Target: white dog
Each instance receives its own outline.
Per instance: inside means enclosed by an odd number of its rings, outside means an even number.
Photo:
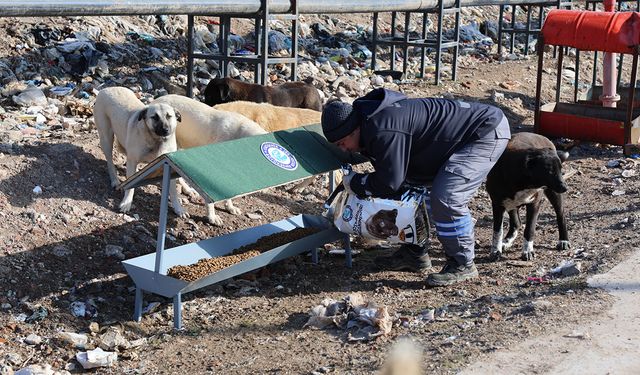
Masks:
[[[267,133],[261,126],[249,119],[237,113],[216,110],[205,104],[193,99],[184,96],[174,95],[167,95],[156,99],[153,103],[162,103],[170,105],[182,114],[182,122],[175,132],[178,148],[187,148],[199,146]],[[210,202],[207,206],[208,221],[215,225],[221,226],[223,223],[221,218],[215,214],[215,206]],[[241,210],[234,206],[230,199],[225,201],[225,207],[228,212],[235,215],[241,214]],[[195,196],[196,192],[180,179],[180,184],[188,195]]]
[[[148,163],[160,155],[177,150],[176,137],[177,123],[181,121],[180,113],[167,104],[155,103],[145,106],[130,89],[122,87],[112,87],[100,91],[94,106],[94,117],[99,135],[101,147],[105,156],[112,188],[119,184],[115,167],[113,163],[113,146],[115,137],[118,148],[126,154],[126,172],[127,178],[136,173],[138,164],[142,162]],[[187,215],[178,198],[175,179],[172,178],[169,192],[174,212],[180,217],[186,217]],[[135,189],[126,189],[124,198],[119,206],[121,212],[128,212],[131,206]]]

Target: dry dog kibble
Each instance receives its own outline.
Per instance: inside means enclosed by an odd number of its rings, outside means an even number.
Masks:
[[[190,282],[231,266],[237,263],[259,255],[264,252],[321,231],[317,228],[297,228],[290,231],[281,232],[259,238],[256,242],[246,245],[232,251],[232,255],[210,258],[205,258],[201,259],[196,263],[189,265],[183,265],[171,267],[168,271],[168,276]]]
[[[259,251],[252,250],[241,254],[201,259],[196,263],[191,265],[171,267],[168,271],[168,276],[190,282],[198,279],[218,271],[255,256],[260,255]]]

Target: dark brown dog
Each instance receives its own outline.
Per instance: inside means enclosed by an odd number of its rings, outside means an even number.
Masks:
[[[397,236],[399,231],[396,222],[398,212],[396,208],[392,210],[381,210],[367,219],[365,223],[368,232],[377,238],[386,239],[392,236]]]
[[[493,241],[491,249],[491,259],[496,260],[500,258],[503,251],[512,245],[517,235],[521,224],[518,212],[519,207],[526,206],[526,220],[522,259],[531,260],[535,255],[533,247],[534,232],[541,204],[544,196],[548,198],[556,212],[559,235],[558,249],[568,249],[570,245],[562,204],[563,194],[568,190],[562,174],[562,162],[568,158],[568,153],[556,151],[555,147],[551,141],[545,137],[534,133],[518,133],[513,136],[503,154],[487,177],[486,187],[492,201],[493,215]],[[509,215],[509,229],[506,238],[502,238],[503,231],[502,226],[503,216],[506,209]]]
[[[242,100],[259,103],[266,102],[278,106],[298,108],[306,108],[318,111],[322,111],[322,101],[316,88],[309,84],[302,82],[289,82],[276,86],[264,86],[245,82],[227,77],[212,79],[207,86],[204,93],[204,102],[211,106],[223,103]]]

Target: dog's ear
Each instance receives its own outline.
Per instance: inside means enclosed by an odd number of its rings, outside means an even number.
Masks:
[[[138,117],[138,121],[143,121],[147,114],[147,108],[145,107],[144,109],[139,112]]]
[[[177,122],[181,122],[182,121],[182,117],[180,112],[178,110],[174,110],[174,111],[176,118]]]
[[[224,103],[231,100],[230,95],[230,89],[229,85],[225,82],[224,82],[219,85],[220,95],[220,97]]]
[[[397,209],[393,209],[391,212],[391,214],[394,219],[397,218],[398,212],[398,210]]]
[[[569,156],[569,152],[558,150],[556,152],[562,163],[563,162],[567,160],[568,160]]]

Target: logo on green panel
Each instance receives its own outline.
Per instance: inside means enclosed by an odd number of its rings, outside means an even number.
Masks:
[[[262,154],[273,164],[283,169],[292,171],[298,168],[298,163],[295,157],[286,149],[280,145],[272,142],[265,142],[260,145]]]

